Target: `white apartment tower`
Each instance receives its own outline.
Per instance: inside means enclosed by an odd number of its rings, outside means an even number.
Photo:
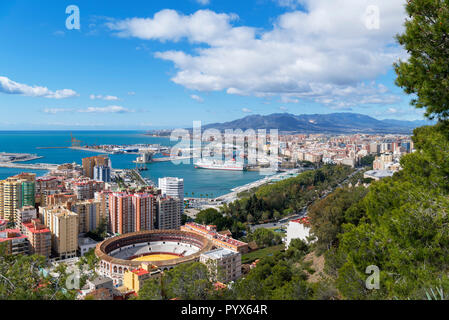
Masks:
[[[161,191],[162,196],[166,196],[174,198],[178,198],[180,200],[182,204],[184,203],[184,179],[177,178],[173,177],[167,177],[165,178],[159,178],[158,183],[159,188]],[[184,210],[184,206],[182,205],[181,208],[181,215],[183,214]]]

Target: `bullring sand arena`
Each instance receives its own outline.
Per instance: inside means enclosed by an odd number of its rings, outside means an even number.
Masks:
[[[199,260],[201,254],[210,251],[213,247],[212,242],[204,236],[190,232],[175,230],[155,230],[151,231],[144,231],[117,236],[106,240],[98,244],[95,250],[95,254],[100,260],[98,271],[100,275],[111,277],[116,285],[122,282],[124,273],[141,267],[142,263],[149,263],[162,270],[168,270],[182,263],[190,262]]]
[[[165,261],[177,259],[181,256],[176,255],[166,254],[152,254],[150,255],[143,256],[133,259],[132,260],[132,261],[147,262]]]

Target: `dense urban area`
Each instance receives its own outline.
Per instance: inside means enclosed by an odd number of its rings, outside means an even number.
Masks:
[[[415,128],[413,136],[362,133],[341,135],[305,134],[281,135],[277,152],[277,172],[254,183],[233,189],[229,195],[213,197],[207,190],[200,196],[186,192],[182,177],[164,177],[153,183],[141,176],[142,167],[131,170],[112,168],[108,153],[84,158],[80,164],[47,165],[48,174],[40,178],[33,173],[22,173],[0,181],[0,299],[95,300],[442,300],[449,287],[449,238],[448,233],[449,183],[448,61],[449,5],[447,1],[417,0],[407,2],[406,8],[410,19],[406,23],[406,31],[396,39],[410,53],[410,60],[394,64],[397,75],[396,84],[416,98],[411,102],[437,124]],[[0,165],[11,166],[40,156],[0,153]],[[231,162],[220,165],[196,161],[198,169],[225,170],[248,170]],[[273,152],[273,141],[263,147],[263,154],[269,159]],[[151,166],[151,158],[145,153],[135,162]],[[169,160],[183,155],[169,154]]]

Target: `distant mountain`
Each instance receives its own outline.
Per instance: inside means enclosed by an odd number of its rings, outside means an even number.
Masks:
[[[414,128],[432,123],[425,121],[419,121],[383,120],[379,120],[366,115],[351,113],[318,114],[312,115],[297,115],[285,113],[278,113],[265,116],[259,115],[251,115],[234,121],[223,123],[215,123],[204,126],[204,129],[214,128],[219,130],[232,129],[240,129],[244,130],[251,129],[277,129],[282,132],[309,133],[330,133],[334,134],[365,133],[396,133],[411,134]]]

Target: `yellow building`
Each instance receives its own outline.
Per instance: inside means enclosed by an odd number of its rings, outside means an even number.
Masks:
[[[123,279],[123,286],[128,289],[138,293],[143,286],[144,282],[154,276],[159,275],[161,271],[150,264],[141,264],[140,268],[129,271],[125,271]]]
[[[79,220],[79,233],[86,233],[94,231],[98,228],[102,220],[106,218],[105,214],[102,210],[101,202],[94,200],[88,200],[84,201],[80,201],[75,203],[71,205],[69,209],[74,212],[78,214]]]
[[[62,259],[66,259],[75,257],[78,249],[79,219],[77,214],[63,207],[57,206],[55,207],[40,208],[40,210],[42,221],[50,230],[52,234],[52,247],[55,254]]]
[[[24,173],[19,175],[0,181],[0,219],[4,219],[9,220],[13,218],[16,210],[24,206],[35,206],[35,174]]]
[[[0,187],[1,201],[0,218],[4,219],[9,220],[15,215],[16,210],[20,208],[21,190],[21,182],[18,180],[13,178],[9,178],[1,182]]]

